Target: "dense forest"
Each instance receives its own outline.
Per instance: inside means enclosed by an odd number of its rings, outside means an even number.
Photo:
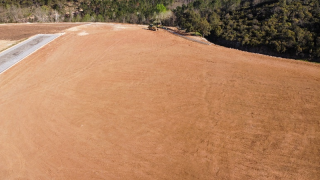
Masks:
[[[138,23],[149,23],[155,20],[159,14],[159,4],[166,8],[173,3],[173,0],[96,0],[4,0],[0,1],[0,22],[10,23],[11,22],[62,22],[60,21],[69,22],[115,22]]]
[[[267,54],[319,62],[320,54],[320,11],[319,0],[227,0],[197,0],[185,6],[178,7],[174,10],[178,25],[187,29],[187,31],[199,31],[206,35],[210,34],[209,39],[218,44],[245,50]]]
[[[176,26],[189,32],[197,32],[206,37],[215,43],[244,50],[274,55],[319,62],[320,56],[320,5],[319,0],[0,0],[0,23],[23,22],[86,22],[90,21],[95,22],[116,22],[146,24],[161,21],[163,25]]]

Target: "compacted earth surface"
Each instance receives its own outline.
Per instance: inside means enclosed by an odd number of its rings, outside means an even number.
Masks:
[[[43,23],[39,24],[35,23],[27,23],[23,24],[0,24],[0,52],[9,47],[17,43],[37,34],[51,34],[60,32],[68,28],[69,28],[80,25],[81,24],[73,23],[55,23],[51,24]]]
[[[65,34],[59,37],[0,75],[0,179],[206,179],[295,179],[316,180],[320,178],[320,64],[277,58],[249,53],[214,45],[206,45],[186,40],[163,30],[157,32],[146,30],[145,26],[117,24],[87,24],[66,30]]]

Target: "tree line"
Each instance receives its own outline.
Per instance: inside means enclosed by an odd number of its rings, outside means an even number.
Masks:
[[[0,22],[4,23],[17,22],[58,22],[62,21],[71,22],[116,22],[146,24],[161,20],[164,25],[177,26],[189,32],[197,32],[207,37],[216,43],[244,49],[256,48],[257,49],[268,49],[269,55],[271,51],[281,54],[286,54],[292,57],[320,62],[320,6],[319,0],[4,0],[0,1]]]
[[[283,54],[288,57],[320,62],[320,11],[319,0],[197,0],[193,2],[174,9],[178,25],[184,28],[188,31],[200,30],[205,35],[211,35],[208,37],[216,43],[220,43],[242,49],[249,49],[251,48],[269,50],[261,53],[270,54],[270,51],[274,52],[279,55]],[[209,26],[203,26],[199,29],[199,25],[209,23]],[[208,21],[204,23],[201,21]]]
[[[151,23],[159,17],[159,5],[166,7],[173,3],[173,0],[99,0],[32,0],[28,1],[14,0],[0,0],[0,22],[4,23],[19,22],[86,22],[90,21],[95,22],[112,22],[135,23],[143,24],[147,23]],[[166,18],[173,15],[169,13],[168,15],[162,13],[162,16],[166,16]]]

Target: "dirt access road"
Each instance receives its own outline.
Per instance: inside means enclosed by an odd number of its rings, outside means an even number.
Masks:
[[[0,76],[0,179],[206,179],[295,179],[316,180],[320,179],[320,68],[318,64],[276,58],[243,52],[214,45],[208,46],[189,41],[162,30],[157,32],[144,30],[142,26],[111,24],[92,24],[73,28],[58,38],[2,74]]]

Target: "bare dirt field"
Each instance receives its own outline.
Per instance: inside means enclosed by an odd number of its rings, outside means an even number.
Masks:
[[[38,34],[51,34],[58,33],[66,29],[77,26],[82,25],[78,23],[50,23],[52,24],[44,23],[25,23],[23,24],[0,24],[0,39],[3,40],[20,40]]]
[[[320,65],[306,62],[283,59],[248,53],[213,45],[209,46],[186,40],[163,30],[157,32],[145,30],[143,26],[114,24],[93,24],[75,27],[2,74],[0,80],[0,179],[188,179],[255,179],[295,179],[316,180],[320,178]]]
[[[77,26],[81,25],[82,24],[70,23],[54,23],[50,24],[44,23],[39,24],[35,23],[27,23],[23,24],[0,24],[0,52],[5,49],[13,45],[19,41],[26,39],[37,34],[49,34],[58,33],[66,29]]]

